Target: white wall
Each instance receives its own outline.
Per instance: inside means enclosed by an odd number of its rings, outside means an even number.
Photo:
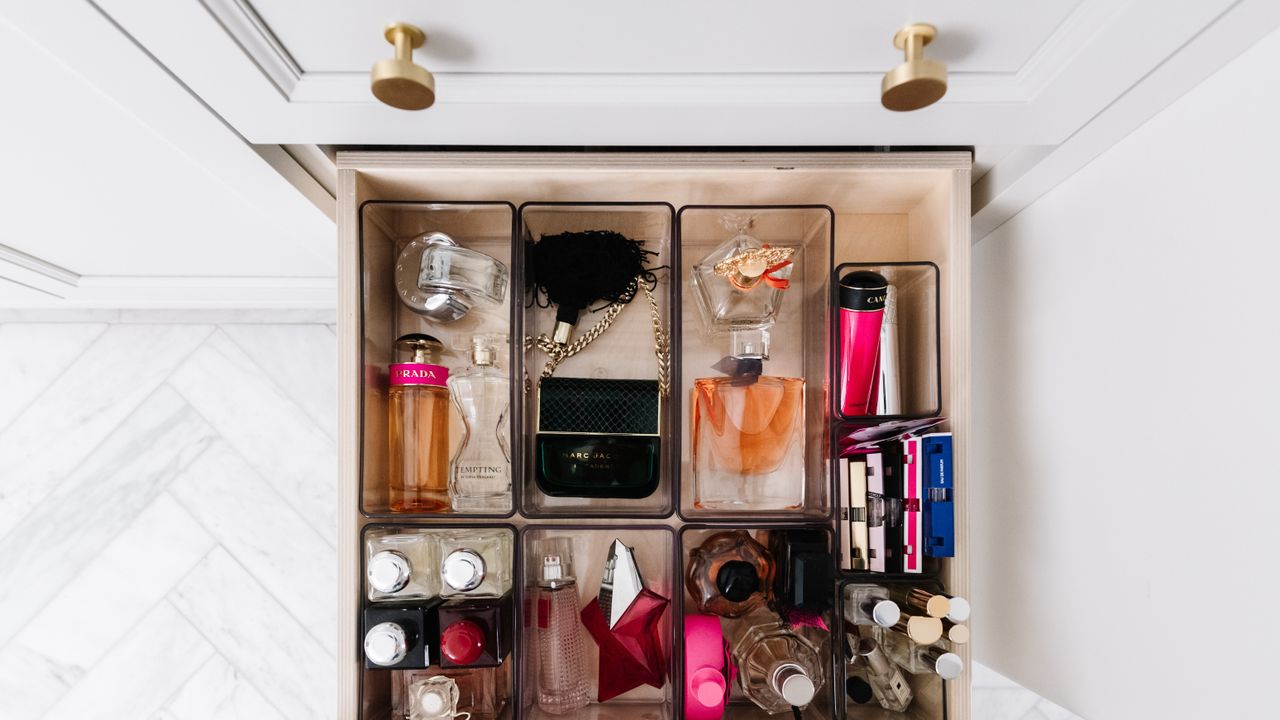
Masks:
[[[1280,620],[1271,612],[1280,591],[1280,343],[1280,108],[1275,75],[1280,69],[1280,32],[1271,35],[976,245],[974,256],[975,439],[973,561],[979,660],[1091,720],[1148,718],[1275,717],[1275,671],[1280,668]]]

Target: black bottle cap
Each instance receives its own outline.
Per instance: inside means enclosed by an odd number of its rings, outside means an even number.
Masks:
[[[841,308],[857,311],[869,311],[882,310],[885,306],[888,284],[884,276],[876,272],[867,270],[859,270],[847,273],[841,277],[839,284],[839,302]]]
[[[732,602],[742,602],[760,590],[761,581],[753,565],[747,562],[739,560],[732,560],[722,565],[717,574],[716,585],[721,595]]]
[[[846,677],[845,686],[845,691],[851,701],[857,704],[865,704],[870,702],[873,698],[873,692],[871,686],[864,678],[857,676]]]

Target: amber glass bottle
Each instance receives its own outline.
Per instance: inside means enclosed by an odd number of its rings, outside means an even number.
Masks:
[[[413,355],[410,361],[390,365],[389,414],[389,498],[391,511],[399,513],[436,513],[449,511],[448,481],[450,400],[446,385],[448,369],[438,364],[444,346],[436,338],[423,334],[408,334],[395,341],[397,351]]]

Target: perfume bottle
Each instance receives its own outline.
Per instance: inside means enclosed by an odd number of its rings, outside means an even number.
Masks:
[[[853,653],[861,659],[866,669],[866,674],[876,700],[887,710],[904,713],[910,705],[914,696],[909,684],[899,668],[883,653],[878,643],[873,638],[862,638],[857,643]]]
[[[877,397],[882,326],[888,283],[881,274],[869,270],[857,270],[845,274],[839,280],[839,302],[840,342],[838,351],[840,412],[846,417],[873,415],[877,407]]]
[[[933,593],[922,588],[896,585],[889,588],[890,597],[903,608],[911,612],[923,614],[933,618],[943,618],[948,616],[951,606],[950,600],[945,595]]]
[[[598,701],[605,702],[644,684],[660,690],[666,683],[666,655],[664,650],[662,617],[671,601],[645,587],[632,549],[616,539],[610,547],[598,598],[584,607],[580,614],[583,625],[599,647],[598,680]]]
[[[785,530],[777,530],[769,532],[769,550],[777,565],[774,591],[780,607],[786,609],[798,609],[819,613],[829,610],[832,604],[832,575],[834,571],[834,559],[829,549],[828,536],[824,531],[813,528],[794,528]]]
[[[391,364],[388,404],[389,420],[389,498],[391,511],[399,513],[439,513],[449,510],[448,488],[449,404],[446,386],[449,370],[438,363],[444,346],[434,337],[417,333],[401,336],[394,345],[398,351],[411,354],[410,361]]]
[[[898,604],[890,599],[888,589],[878,585],[850,585],[845,589],[844,602],[844,617],[849,624],[862,626],[873,625],[888,628],[895,626],[901,617],[901,610]]]
[[[459,709],[460,699],[459,686],[453,678],[428,671],[410,671],[410,677],[403,681],[403,709],[397,717],[406,717],[410,720],[453,720]]]
[[[691,269],[690,283],[705,333],[713,335],[738,330],[765,329],[773,324],[781,304],[784,290],[788,288],[796,247],[768,246],[748,233],[754,219],[728,216],[721,222],[735,235],[716,248]]]
[[[910,615],[902,612],[898,621],[889,629],[904,636],[916,644],[925,645],[930,645],[937,642],[942,636],[943,632],[942,620],[933,617]]]
[[[509,591],[512,585],[511,571],[512,565],[512,535],[510,530],[497,528],[472,528],[464,530],[460,529],[436,536],[437,552],[440,558],[441,596],[500,597]]]
[[[730,356],[718,366],[729,376],[694,380],[691,423],[692,441],[691,457],[694,485],[694,505],[701,509],[742,511],[761,510],[794,510],[804,505],[805,439],[803,418],[805,386],[803,378],[763,376],[763,363],[768,357],[769,334],[767,330],[734,331]]]
[[[364,632],[363,643],[366,667],[372,669],[416,669],[425,668],[434,663],[438,647],[436,643],[438,636],[438,609],[442,601],[438,598],[416,603],[398,605],[373,605],[365,609],[363,621]]]
[[[425,670],[412,670],[396,672],[392,677],[393,707],[393,718],[412,720],[452,720],[469,715],[469,720],[497,720],[507,701],[506,679],[498,668],[446,669],[429,668]]]
[[[566,537],[543,538],[535,543],[535,557],[540,559],[540,576],[533,589],[533,600],[527,625],[532,631],[533,646],[537,654],[537,706],[544,712],[559,715],[571,713],[586,706],[590,701],[588,681],[587,658],[583,629],[578,616],[578,589],[572,568],[572,540]]]
[[[762,606],[771,599],[776,570],[774,561],[767,549],[742,530],[714,533],[699,546],[691,551],[685,587],[697,605],[698,611],[730,618],[738,618]]]
[[[803,708],[811,702],[824,683],[826,664],[817,645],[799,630],[790,628],[769,613],[761,612],[741,622],[732,644],[732,655],[739,671],[738,680],[742,692],[760,708],[771,714],[785,712],[793,707]]]
[[[508,439],[509,384],[507,375],[496,367],[498,346],[507,339],[502,334],[477,334],[466,338],[466,349],[473,361],[466,369],[449,377],[447,383],[451,397],[464,422],[464,433],[461,444],[451,462],[449,493],[454,510],[464,512],[505,512],[511,509],[511,478]]]
[[[428,232],[411,240],[400,253],[395,266],[395,279],[397,292],[402,302],[414,311],[436,322],[452,322],[468,314],[475,299],[499,304],[506,295],[509,274],[505,264],[483,253],[462,247],[450,236],[442,232]]]
[[[728,647],[723,636],[720,619],[712,615],[690,614],[684,616],[684,708],[683,717],[689,720],[721,720],[730,695],[729,686],[736,678],[736,669],[730,661]]]
[[[912,674],[935,674],[945,680],[957,679],[963,672],[965,665],[962,658],[939,644],[925,645],[915,644],[905,637],[892,632],[881,631],[874,635],[887,655],[903,669]]]
[[[446,601],[438,610],[440,656],[439,665],[443,668],[465,668],[494,667],[502,664],[512,649],[512,631],[514,620],[513,592],[509,591],[500,598],[460,598]]]
[[[860,706],[867,705],[874,701],[875,697],[865,665],[860,663],[846,664],[844,688],[846,697],[849,703]]]
[[[419,532],[371,531],[366,536],[365,548],[367,589],[368,599],[373,602],[400,601],[429,598],[438,595],[440,578],[437,570],[439,562],[436,556],[437,545],[427,534]]]

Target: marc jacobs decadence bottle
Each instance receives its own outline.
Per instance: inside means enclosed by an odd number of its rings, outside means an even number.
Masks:
[[[389,498],[391,511],[399,513],[439,513],[449,510],[448,484],[449,432],[449,395],[446,389],[449,369],[439,364],[444,345],[432,336],[414,333],[402,336],[394,343],[398,352],[410,354],[410,360],[390,365],[388,407],[389,467]]]

